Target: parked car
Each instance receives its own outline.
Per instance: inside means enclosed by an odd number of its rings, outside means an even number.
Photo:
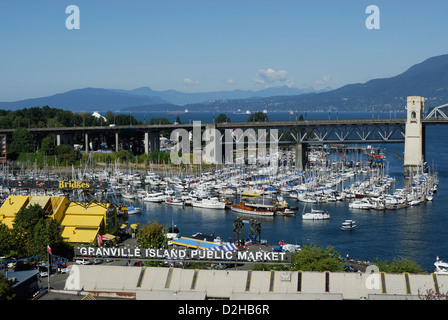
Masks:
[[[358,270],[355,266],[351,265],[345,265],[343,266],[344,270],[344,271],[349,272],[357,272]]]

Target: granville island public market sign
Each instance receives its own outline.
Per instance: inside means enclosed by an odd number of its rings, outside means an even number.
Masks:
[[[115,258],[138,259],[180,259],[203,260],[229,260],[237,262],[247,262],[260,261],[278,263],[282,262],[286,263],[290,262],[290,252],[279,252],[257,251],[253,252],[247,251],[221,251],[198,249],[197,250],[184,248],[168,249],[138,248],[138,247],[131,248],[113,247],[89,247],[79,246],[75,248],[75,256],[80,256],[96,258]]]

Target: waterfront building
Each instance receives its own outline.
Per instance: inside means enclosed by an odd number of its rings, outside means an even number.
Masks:
[[[90,243],[95,240],[97,234],[114,233],[117,229],[117,212],[115,206],[110,203],[88,202],[82,202],[70,201],[67,197],[49,196],[18,196],[10,195],[5,201],[0,208],[0,222],[4,223],[9,229],[13,229],[13,222],[18,211],[31,205],[38,204],[49,213],[51,218],[55,219],[62,229],[62,237],[68,242],[73,244]]]

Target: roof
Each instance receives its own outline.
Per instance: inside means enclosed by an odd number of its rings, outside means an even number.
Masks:
[[[177,239],[171,240],[171,244],[172,243],[176,245],[184,246],[194,248],[198,248],[198,245],[200,249],[210,249],[216,245],[215,243],[196,239],[190,238],[182,237]]]
[[[61,223],[62,226],[68,226],[89,227],[99,227],[102,221],[103,221],[103,217],[102,216],[92,215],[80,216],[82,215],[76,215],[66,214]]]
[[[78,214],[87,215],[85,214],[92,215],[104,215],[107,210],[108,209],[103,205],[101,205],[96,203],[92,203],[87,206],[81,205],[80,203],[72,202],[71,202],[68,207],[66,211],[66,214]],[[107,208],[109,205],[110,204],[106,204]]]
[[[27,207],[33,205],[37,204],[41,207],[45,209],[47,206],[48,202],[49,202],[51,197],[49,196],[34,196],[30,197],[30,200],[27,206]]]
[[[15,214],[22,208],[26,206],[30,198],[29,196],[12,196],[10,195],[4,202],[0,208],[0,216],[3,215],[6,217],[15,217]]]
[[[74,226],[66,226],[63,231],[62,233],[62,237],[69,242],[76,243],[90,243],[95,240],[95,238],[97,235],[99,231],[99,227],[95,228],[82,228]]]

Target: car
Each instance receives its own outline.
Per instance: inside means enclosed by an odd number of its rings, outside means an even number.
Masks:
[[[41,277],[47,277],[49,275],[48,271],[48,267],[46,266],[39,266],[38,269],[40,278]]]
[[[93,264],[93,261],[89,259],[77,259],[75,262],[76,264],[81,265],[88,265]]]
[[[344,271],[349,272],[357,272],[358,270],[355,266],[351,265],[345,265],[343,266],[344,270]]]

